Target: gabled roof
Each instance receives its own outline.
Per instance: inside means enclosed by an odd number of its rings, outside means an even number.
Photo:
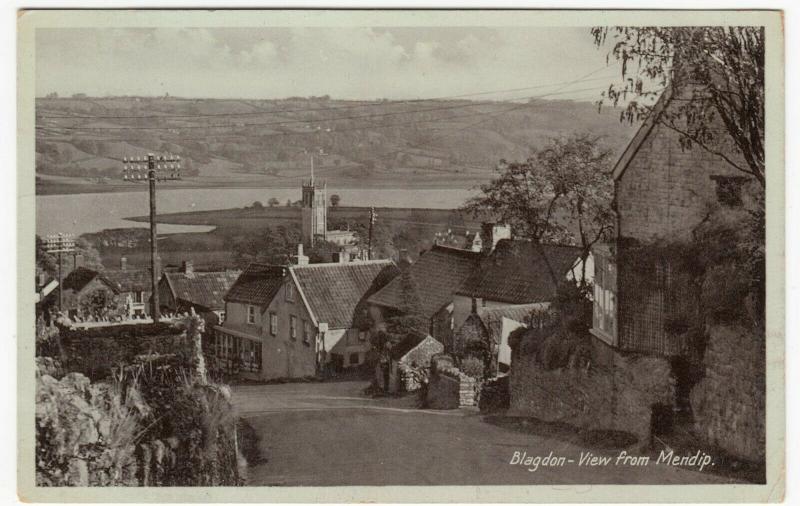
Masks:
[[[436,340],[431,336],[425,333],[417,331],[411,331],[401,340],[392,346],[389,352],[390,357],[394,360],[400,360],[411,351],[428,339]]]
[[[288,273],[286,267],[256,263],[251,263],[237,278],[224,297],[225,301],[248,303],[261,306],[268,305],[281,287],[284,278]]]
[[[426,318],[430,318],[444,306],[452,302],[453,294],[478,266],[481,259],[481,253],[438,245],[434,245],[431,249],[421,255],[417,261],[409,267],[411,271],[411,276],[417,287],[423,313]],[[370,303],[392,308],[400,308],[402,299],[401,280],[397,277],[382,289],[369,298]]]
[[[225,296],[239,276],[239,271],[226,271],[222,272],[165,273],[164,274],[175,298],[212,310],[218,310],[224,308]]]
[[[106,284],[113,290],[117,291],[116,285],[110,281],[97,271],[83,267],[78,267],[78,268],[69,273],[63,281],[62,289],[67,290],[71,290],[79,292],[84,288],[92,281],[96,278],[98,278]]]
[[[342,263],[336,263],[297,265],[289,267],[310,313],[317,323],[327,323],[329,329],[343,329],[355,327],[354,321],[359,310],[363,309],[363,302],[398,274],[398,269],[391,260],[373,260]]]
[[[142,269],[104,271],[105,277],[114,284],[120,292],[130,292],[151,291],[149,275],[149,271]]]
[[[612,174],[615,181],[621,177],[636,154],[647,138],[658,121],[659,116],[672,100],[672,87],[668,86],[661,95],[651,111],[615,164]]]
[[[550,301],[555,294],[557,288],[552,279],[551,270],[560,281],[575,264],[580,257],[580,248],[573,246],[538,244],[529,241],[504,239],[498,242],[495,249],[465,281],[455,293],[459,295],[514,304],[523,304]]]
[[[497,338],[501,335],[503,317],[523,324],[527,326],[529,323],[529,318],[532,312],[541,307],[539,302],[530,304],[510,305],[487,307],[481,307],[477,309],[477,315],[490,335]]]

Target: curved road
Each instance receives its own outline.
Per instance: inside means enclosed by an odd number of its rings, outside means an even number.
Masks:
[[[367,383],[357,382],[234,386],[234,401],[241,415],[245,417],[259,435],[261,455],[266,461],[250,466],[248,484],[266,486],[412,485],[586,484],[688,484],[728,483],[725,478],[684,468],[658,464],[653,460],[646,466],[614,465],[619,452],[590,450],[562,441],[523,433],[486,423],[476,410],[433,411],[414,409],[412,399],[369,399],[359,394]],[[533,472],[526,466],[509,464],[515,452],[527,452],[527,456],[562,456],[573,461],[554,466],[541,465]],[[612,456],[611,464],[590,467],[577,465],[582,454],[590,451],[595,455]]]

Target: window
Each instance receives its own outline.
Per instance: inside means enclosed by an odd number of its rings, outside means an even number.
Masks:
[[[219,311],[218,314],[219,324],[224,323],[226,316],[226,312],[224,311]]]
[[[367,339],[367,332],[362,330],[358,332],[358,340],[362,342],[366,341]]]
[[[349,365],[358,365],[360,361],[360,358],[358,353],[351,353],[349,359]]]
[[[255,306],[251,305],[247,305],[247,323],[250,324],[255,324],[255,317],[256,315]]]
[[[290,338],[292,339],[296,339],[297,335],[297,319],[295,315],[290,315]]]
[[[615,306],[616,272],[614,263],[610,256],[603,255],[596,251],[594,256],[595,260],[594,299],[593,334],[599,337],[608,344],[615,345],[616,333],[616,310]]]
[[[133,302],[136,303],[143,303],[145,299],[144,292],[142,291],[136,291],[138,292],[133,292]]]
[[[294,286],[291,282],[285,285],[285,290],[286,300],[292,302],[294,302]]]
[[[311,327],[308,321],[307,320],[303,320],[303,341],[306,345],[310,343],[311,333]]]
[[[278,332],[278,318],[276,313],[272,312],[269,315],[269,319],[270,333],[271,335],[276,336]]]

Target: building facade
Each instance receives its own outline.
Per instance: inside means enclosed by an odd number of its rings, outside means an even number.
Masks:
[[[652,119],[669,107],[673,107],[673,99],[668,90],[660,99],[651,118],[643,124],[617,162],[613,174],[615,185],[616,241],[595,246],[593,252],[595,263],[594,306],[592,334],[610,346],[621,350],[668,356],[680,355],[686,351],[686,345],[679,333],[670,330],[670,322],[693,310],[687,275],[679,270],[669,258],[643,258],[643,246],[660,241],[679,241],[689,239],[693,230],[707,217],[714,206],[735,204],[747,179],[721,158],[698,147],[686,149],[681,145],[680,134]]]

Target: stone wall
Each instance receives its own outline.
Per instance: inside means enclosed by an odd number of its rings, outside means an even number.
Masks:
[[[573,366],[546,371],[534,353],[515,353],[510,376],[510,414],[530,416],[549,422],[564,422],[584,429],[625,431],[634,435],[644,444],[650,437],[652,405],[659,404],[670,406],[674,404],[674,383],[671,376],[669,361],[662,358],[620,354],[608,348],[603,343],[595,342],[593,358],[586,367]]]
[[[474,379],[467,376],[456,369],[452,368],[446,368],[448,369],[438,370],[433,373],[429,381],[426,402],[427,406],[431,409],[456,409],[460,407],[473,406],[476,404],[475,393],[476,387],[476,383]]]
[[[739,327],[716,326],[709,329],[709,342],[704,356],[705,376],[693,389],[690,397],[695,419],[695,428],[698,434],[710,443],[719,447],[737,457],[753,461],[763,461],[765,457],[765,403],[766,389],[765,376],[766,360],[763,336],[757,336],[753,330]]]

